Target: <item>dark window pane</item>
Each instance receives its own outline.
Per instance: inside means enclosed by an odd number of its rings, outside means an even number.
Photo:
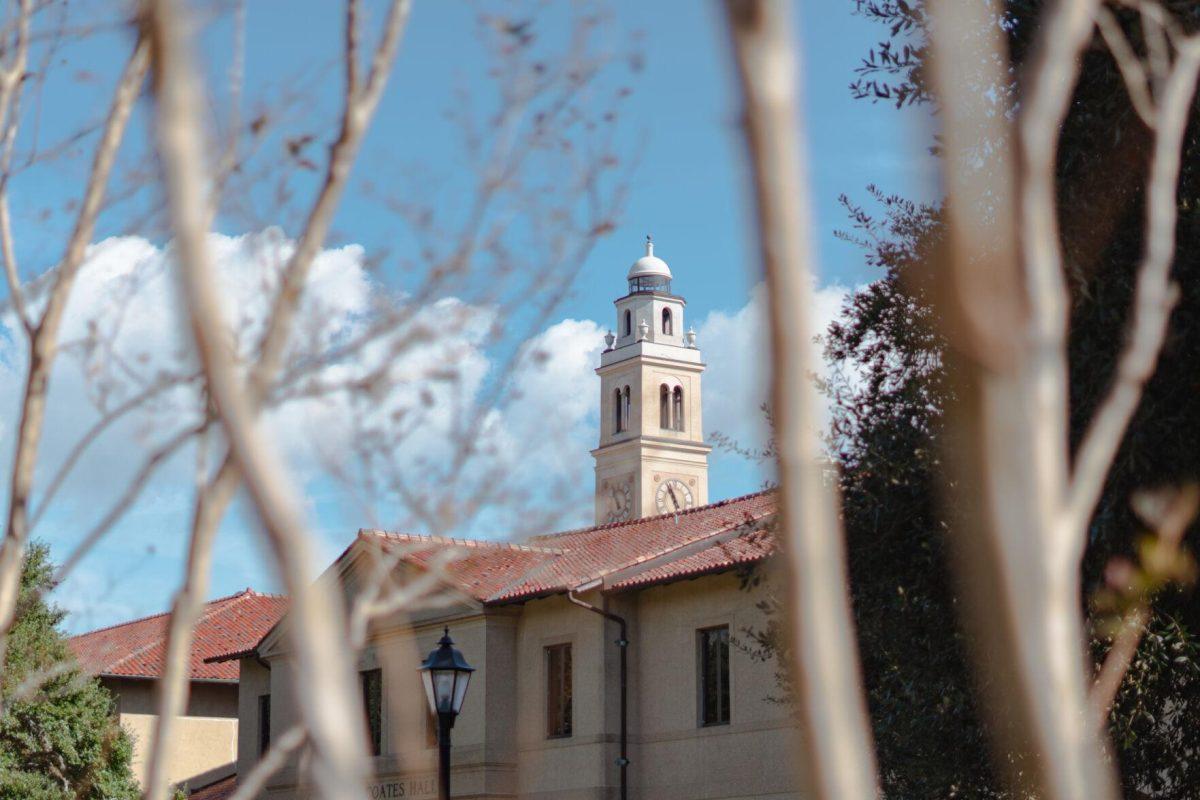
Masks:
[[[551,737],[563,737],[570,736],[572,732],[572,653],[570,643],[546,648],[547,690],[547,735]]]
[[[701,721],[703,725],[723,724],[730,722],[729,665],[729,637],[728,626],[699,630],[700,666],[700,701]]]
[[[259,727],[258,731],[259,751],[260,755],[266,752],[270,746],[270,726],[271,698],[269,694],[258,696]]]
[[[368,733],[373,755],[380,755],[381,751],[382,727],[382,674],[380,668],[361,672],[360,676],[365,714],[368,725]]]

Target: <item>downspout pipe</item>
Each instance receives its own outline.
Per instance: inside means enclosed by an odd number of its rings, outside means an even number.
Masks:
[[[598,607],[579,598],[575,592],[585,587],[568,590],[567,598],[573,604],[611,620],[619,625],[619,637],[615,642],[619,648],[620,656],[619,672],[620,694],[620,709],[619,756],[616,762],[620,771],[620,800],[628,800],[628,780],[627,769],[630,762],[628,755],[627,700],[627,658],[629,641],[627,634],[627,623],[624,617]]]

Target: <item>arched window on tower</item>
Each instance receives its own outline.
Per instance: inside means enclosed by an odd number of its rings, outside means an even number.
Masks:
[[[628,336],[632,334],[632,314],[630,310],[626,310],[624,313],[624,335]]]
[[[618,388],[614,390],[613,415],[614,425],[613,429],[615,434],[624,430],[623,419],[623,404],[621,390]]]
[[[621,430],[628,430],[630,425],[631,413],[631,395],[630,388],[628,385],[624,387],[623,394],[622,414],[624,426]]]
[[[673,324],[672,315],[670,309],[664,308],[662,311],[662,333],[669,336],[673,334]]]
[[[665,384],[660,385],[660,429],[671,429],[671,416],[670,418],[671,407],[670,388]]]
[[[672,400],[672,418],[674,431],[684,431],[684,415],[683,388],[678,386],[674,388]]]

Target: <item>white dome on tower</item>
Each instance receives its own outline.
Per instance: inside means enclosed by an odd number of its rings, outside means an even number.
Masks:
[[[653,254],[653,240],[647,235],[646,248],[646,254],[635,262],[631,267],[627,275],[627,280],[633,280],[639,278],[661,278],[669,281],[673,276],[667,263]]]

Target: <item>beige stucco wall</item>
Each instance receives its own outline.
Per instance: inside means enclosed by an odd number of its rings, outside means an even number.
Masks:
[[[698,658],[697,630],[727,624],[732,638],[744,637],[744,628],[764,625],[763,613],[755,607],[756,594],[741,589],[736,574],[727,573],[690,581],[683,581],[641,591],[637,599],[638,625],[632,635],[639,682],[634,706],[639,710],[638,746],[633,768],[639,797],[657,800],[757,797],[793,797],[797,778],[788,767],[794,763],[794,727],[785,708],[767,698],[777,693],[773,664],[753,660],[734,645],[730,654],[731,724],[702,728],[699,723]]]
[[[259,756],[258,750],[260,725],[258,699],[261,695],[269,694],[271,690],[271,671],[257,660],[253,658],[240,660],[238,708],[240,727],[236,755],[238,774],[246,774],[257,763]],[[285,712],[275,703],[272,709],[272,737],[279,735],[277,714]]]
[[[616,757],[616,750],[606,759],[615,730],[606,726],[604,695],[606,666],[603,652],[605,638],[600,617],[569,603],[564,597],[556,596],[526,604],[521,616],[518,649],[519,676],[516,686],[518,700],[517,731],[519,753],[519,796],[523,798],[562,798],[568,800],[605,797],[611,778],[606,762]],[[572,736],[550,740],[546,734],[546,666],[544,648],[563,643],[572,644],[573,699]]]
[[[202,785],[231,773],[237,757],[239,714],[237,685],[229,683],[195,683],[191,687],[186,714],[177,720],[166,771],[168,780],[174,784],[189,782],[193,785]],[[133,739],[133,770],[139,781],[144,781],[148,746],[156,718],[156,681],[103,677],[102,682],[113,694],[120,723]]]
[[[516,680],[516,643],[518,612],[513,609],[484,610],[467,606],[448,614],[444,611],[413,621],[395,619],[374,628],[368,647],[357,657],[357,670],[382,668],[384,715],[381,740],[381,755],[373,760],[376,786],[404,785],[404,798],[436,797],[436,747],[426,738],[427,712],[417,666],[442,636],[443,625],[449,622],[456,645],[469,655],[475,670],[462,712],[453,731],[456,796],[499,798],[514,797],[517,767],[513,724],[518,699],[510,688]],[[268,690],[272,696],[272,733],[275,737],[296,721],[295,680],[285,642],[266,655],[271,667],[269,671],[251,659],[242,660],[242,697],[240,704],[246,725],[247,740],[239,746],[239,773],[249,769],[257,759],[257,697]],[[305,798],[295,759],[269,783],[266,798]]]
[[[383,755],[374,760],[376,789],[384,796],[435,797],[436,750],[425,741],[425,702],[414,667],[435,645],[446,623],[457,645],[477,670],[453,736],[454,797],[591,800],[618,796],[619,664],[617,625],[555,596],[511,607],[484,609],[470,605],[428,614],[412,623],[397,619],[375,630],[357,665],[360,670],[380,666],[384,671]],[[755,593],[741,590],[737,576],[725,573],[605,598],[593,593],[587,599],[625,616],[629,625],[630,787],[636,800],[722,800],[795,797],[793,728],[786,710],[766,698],[776,691],[773,667],[731,648],[731,724],[702,728],[698,719],[696,630],[726,624],[736,638],[745,627],[764,624]],[[294,685],[287,652],[280,642],[267,655],[271,669],[243,660],[241,712],[246,738],[239,751],[239,771],[249,770],[257,756],[257,698],[268,686],[274,699],[272,717],[275,736],[295,721]],[[547,739],[544,647],[570,641],[573,652],[573,734],[567,738]],[[266,796],[278,800],[304,797],[295,763],[275,777]]]

